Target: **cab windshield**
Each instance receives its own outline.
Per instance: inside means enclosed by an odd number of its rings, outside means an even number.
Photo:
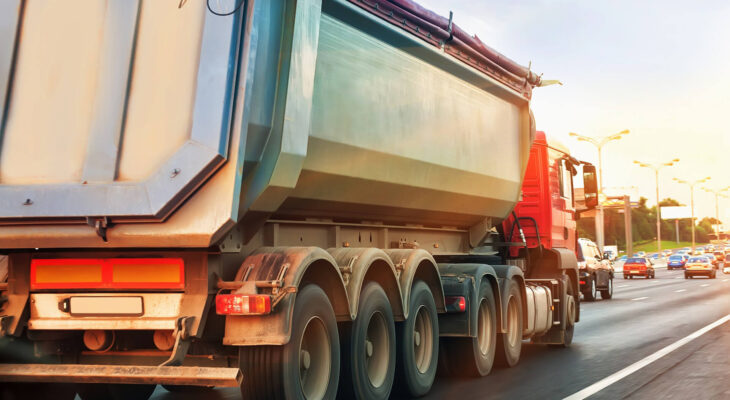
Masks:
[[[670,256],[669,259],[671,261],[680,261],[684,258],[681,256]]]
[[[690,263],[705,263],[709,262],[709,259],[706,257],[694,257],[689,260]]]
[[[645,259],[640,257],[633,257],[635,258],[631,258],[627,259],[626,263],[645,263]]]

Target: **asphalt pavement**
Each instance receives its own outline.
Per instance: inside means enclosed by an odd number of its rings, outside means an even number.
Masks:
[[[613,299],[581,303],[581,320],[576,326],[573,345],[566,349],[525,343],[520,363],[512,368],[495,368],[489,376],[478,379],[439,377],[426,399],[561,399],[578,393],[581,399],[588,392],[591,399],[654,399],[658,398],[697,399],[730,398],[730,322],[724,322],[689,340],[685,338],[730,314],[730,275],[719,274],[716,280],[701,278],[685,280],[681,270],[668,271],[657,267],[656,279],[624,279],[617,273]],[[221,388],[205,394],[197,393],[183,394],[171,393],[158,386],[153,398],[158,400],[189,399],[241,399],[238,390],[233,388]],[[597,382],[601,390],[595,390]]]

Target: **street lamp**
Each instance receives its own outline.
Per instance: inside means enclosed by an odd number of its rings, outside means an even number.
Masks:
[[[694,218],[695,220],[694,211],[694,186],[701,183],[704,183],[711,179],[709,176],[702,179],[691,182],[679,179],[674,176],[673,180],[681,184],[686,184],[690,186],[691,196],[691,221],[692,243],[692,251],[694,251],[695,245],[695,225]]]
[[[713,190],[705,187],[702,187],[703,190],[707,192],[711,193],[715,195],[716,209],[716,213],[715,218],[719,225],[719,198],[720,196],[728,198],[727,197],[727,196],[722,195],[722,192],[729,190],[730,190],[730,186],[717,190]],[[715,231],[717,238],[718,240],[719,238],[719,226],[715,224]]]
[[[576,137],[578,141],[584,141],[592,144],[597,148],[598,154],[599,197],[598,205],[596,209],[597,213],[595,220],[597,244],[602,253],[604,245],[604,211],[601,202],[601,196],[603,193],[603,185],[602,180],[603,176],[602,169],[602,147],[610,141],[621,139],[622,136],[631,133],[628,129],[616,133],[598,138],[595,138],[586,136],[570,131],[569,136]]]
[[[652,169],[655,173],[656,191],[656,206],[657,210],[656,215],[657,239],[658,252],[660,255],[662,250],[661,241],[661,222],[660,207],[659,186],[659,182],[658,178],[659,170],[665,167],[671,166],[680,161],[676,158],[668,162],[656,164],[649,164],[634,160],[633,163],[638,165],[638,166]]]

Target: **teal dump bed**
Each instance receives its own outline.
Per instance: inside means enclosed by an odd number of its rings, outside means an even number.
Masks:
[[[494,225],[507,215],[517,201],[534,129],[529,110],[530,82],[491,71],[443,42],[424,40],[417,17],[401,26],[356,2],[340,0],[277,0],[246,2],[231,16],[217,16],[209,12],[204,1],[151,2],[112,0],[89,7],[67,3],[7,1],[0,9],[0,60],[0,89],[5,95],[0,120],[0,248],[67,247],[206,247],[220,240],[237,222],[250,234],[269,218],[308,218],[464,227],[488,221]]]

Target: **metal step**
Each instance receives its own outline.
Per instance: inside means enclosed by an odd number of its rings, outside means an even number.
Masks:
[[[238,387],[242,380],[242,371],[236,368],[183,366],[177,367],[168,366],[106,365],[76,364],[0,364],[0,382],[49,382],[82,383],[161,384],[174,385],[217,386]]]

